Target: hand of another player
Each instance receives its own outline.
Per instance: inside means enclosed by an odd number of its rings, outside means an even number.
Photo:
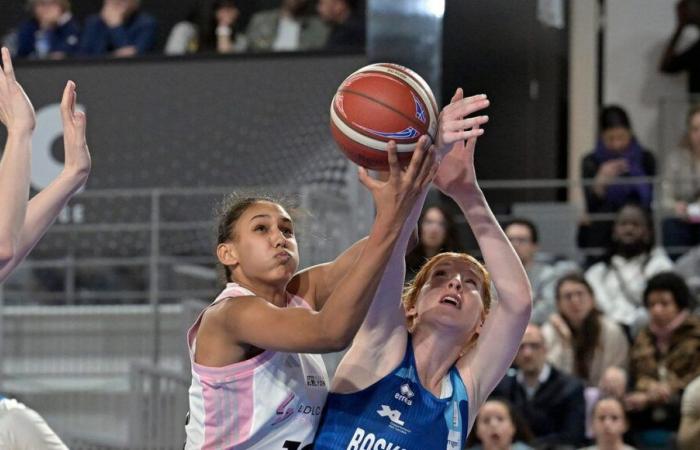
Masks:
[[[72,81],[68,81],[64,90],[61,103],[61,115],[63,126],[65,160],[63,172],[66,176],[76,177],[81,184],[85,183],[91,168],[91,159],[86,139],[86,116],[84,112],[76,110],[76,102],[77,96],[75,83]]]
[[[20,84],[16,81],[13,66],[8,48],[3,47],[1,52],[2,54],[2,70],[0,73],[0,120],[5,126],[9,133],[22,133],[31,132],[35,129],[36,122],[34,109],[29,99]]]
[[[392,141],[386,144],[389,166],[389,175],[386,181],[378,180],[371,177],[365,168],[359,167],[359,180],[371,191],[377,210],[377,220],[383,219],[395,224],[396,220],[402,220],[407,217],[419,196],[434,178],[438,167],[435,146],[427,146],[428,140],[427,136],[422,136],[417,143],[410,162],[406,168],[402,169],[398,159],[396,143]]]
[[[484,94],[464,98],[462,89],[458,88],[451,100],[450,104],[444,107],[439,116],[438,123],[438,134],[436,140],[436,144],[438,148],[438,154],[440,158],[444,157],[450,150],[455,143],[466,140],[472,137],[481,135],[483,131],[480,127],[488,122],[488,116],[484,115],[468,118],[468,116],[489,106],[490,102]]]

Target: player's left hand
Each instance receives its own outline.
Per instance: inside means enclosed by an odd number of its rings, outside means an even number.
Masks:
[[[482,94],[464,98],[462,89],[458,88],[450,103],[444,107],[440,114],[438,122],[438,134],[436,140],[436,145],[438,149],[438,156],[443,157],[449,152],[453,144],[463,141],[472,137],[481,135],[484,131],[479,128],[488,121],[488,116],[484,115],[468,118],[468,116],[489,106],[489,101],[486,95]]]

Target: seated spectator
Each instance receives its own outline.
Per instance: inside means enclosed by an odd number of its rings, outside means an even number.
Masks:
[[[600,137],[595,149],[583,158],[582,165],[582,179],[593,180],[593,185],[584,188],[587,209],[587,213],[616,213],[626,203],[638,203],[648,210],[651,206],[652,194],[652,183],[626,184],[614,184],[617,178],[656,176],[656,164],[653,154],[641,146],[633,134],[630,121],[625,110],[618,106],[606,106],[600,115]],[[611,224],[608,220],[592,220],[588,223],[584,223],[579,229],[579,247],[605,247],[609,244]]]
[[[625,444],[623,438],[629,427],[628,422],[622,402],[618,399],[614,397],[604,397],[597,401],[593,408],[591,424],[595,439],[595,445],[589,446],[580,450],[635,450],[634,448]]]
[[[72,14],[69,0],[29,0],[28,5],[32,17],[19,25],[16,34],[16,56],[20,58],[53,59],[63,59],[76,53],[78,49],[80,30],[79,24]]]
[[[246,35],[249,45],[249,51],[289,51],[318,49],[324,47],[330,29],[316,16],[307,14],[308,0],[283,0],[280,8],[259,12],[253,15],[246,30]]]
[[[492,398],[504,398],[511,402],[518,413],[525,418],[535,437],[534,446],[578,445],[582,443],[584,438],[585,415],[584,386],[578,378],[568,375],[547,363],[547,349],[541,330],[537,325],[529,324],[526,330],[519,350],[515,358],[516,370],[511,369],[493,392]]]
[[[680,397],[682,392],[689,383],[700,374],[700,318],[689,313],[690,295],[688,288],[682,278],[673,272],[665,272],[656,275],[649,280],[644,292],[644,304],[649,312],[650,322],[638,335],[632,347],[630,362],[631,375],[634,382],[634,390],[626,396],[626,405],[629,411],[633,434],[637,436],[639,446],[664,445],[678,428],[680,420]]]
[[[105,0],[99,14],[92,15],[87,18],[81,40],[80,50],[81,54],[92,56],[103,55],[111,55],[117,57],[130,57],[147,53],[154,49],[157,23],[155,19],[149,14],[140,10],[140,0]]]
[[[246,36],[238,31],[238,21],[240,12],[234,0],[217,0],[210,4],[210,10],[203,10],[203,5],[197,5],[191,12],[187,20],[176,23],[171,31],[166,42],[164,53],[168,55],[177,55],[200,52],[213,52],[224,54],[245,51],[247,45]]]
[[[607,368],[615,366],[626,370],[629,347],[628,341],[621,327],[615,322],[605,317],[596,309],[593,289],[580,273],[571,273],[558,280],[556,287],[556,299],[557,313],[550,316],[549,320],[541,327],[548,350],[546,359],[555,367],[568,374],[575,375],[585,381],[588,386],[597,386],[600,382],[604,372]]]
[[[681,411],[681,421],[679,430],[677,436],[679,450],[695,450],[700,449],[700,377],[697,377],[687,386],[682,396]]]
[[[365,19],[359,8],[359,0],[319,0],[317,10],[321,19],[331,27],[331,31],[325,46],[326,50],[341,51],[348,51],[352,50],[365,51],[366,31]]]
[[[612,233],[612,241],[602,261],[591,266],[585,273],[585,278],[593,288],[598,306],[607,317],[623,325],[629,336],[633,336],[647,321],[646,311],[643,305],[642,294],[647,280],[659,272],[672,269],[673,264],[662,248],[654,248],[654,238],[653,223],[647,211],[635,204],[628,204],[620,210],[615,220]]]
[[[530,220],[518,218],[510,221],[504,228],[505,233],[519,257],[527,273],[533,291],[533,310],[531,320],[534,324],[542,325],[555,310],[554,299],[554,290],[555,284],[560,275],[578,269],[575,263],[567,261],[562,261],[556,264],[551,264],[539,258],[540,254],[538,245],[539,235],[537,228]]]
[[[468,440],[468,450],[533,450],[528,444],[533,440],[532,433],[522,418],[514,410],[508,402],[500,399],[492,399],[485,402],[480,409],[475,421],[473,429]]]
[[[680,148],[668,154],[664,162],[663,183],[663,204],[666,211],[674,216],[663,221],[663,233],[664,247],[687,247],[700,244],[700,104],[690,108],[687,118],[687,131]],[[682,251],[673,251],[674,255],[679,255]]]
[[[406,256],[406,280],[412,280],[426,261],[432,257],[439,253],[446,252],[459,251],[455,226],[451,216],[446,210],[439,206],[431,206],[423,211],[418,223],[418,243]]]

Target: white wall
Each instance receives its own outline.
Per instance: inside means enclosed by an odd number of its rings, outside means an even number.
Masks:
[[[659,73],[657,69],[659,60],[675,26],[675,6],[678,0],[607,0],[606,5],[603,80],[603,103],[619,103],[628,109],[636,133],[643,145],[654,150],[662,163],[664,149],[678,141],[678,134],[683,128],[683,119],[686,107],[686,75],[670,76]],[[665,106],[660,106],[662,99],[671,99]]]

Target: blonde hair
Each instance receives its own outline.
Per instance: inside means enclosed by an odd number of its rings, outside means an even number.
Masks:
[[[481,275],[482,281],[481,297],[484,317],[490,309],[492,296],[491,291],[491,281],[489,273],[483,265],[473,257],[465,253],[447,252],[436,254],[425,263],[412,281],[405,288],[402,297],[402,303],[406,312],[416,305],[421,290],[427,281],[433,268],[439,264],[447,260],[455,260],[466,263],[471,267],[475,269],[477,273]],[[407,328],[412,331],[415,319],[411,317],[407,317]],[[476,333],[470,340],[465,347],[465,351],[479,337]]]

